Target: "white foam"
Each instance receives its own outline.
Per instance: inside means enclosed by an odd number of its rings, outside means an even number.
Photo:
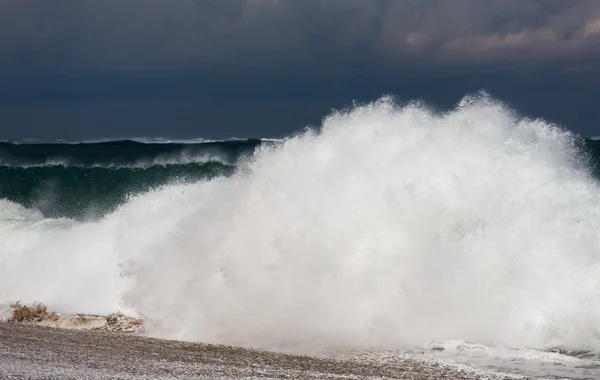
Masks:
[[[37,167],[52,167],[56,166],[69,167],[92,168],[107,168],[111,169],[132,168],[145,169],[156,166],[182,165],[191,164],[200,164],[216,162],[226,165],[234,165],[234,159],[226,153],[215,150],[208,152],[201,153],[193,152],[184,149],[175,153],[162,154],[152,158],[140,159],[125,164],[120,162],[108,162],[89,164],[82,164],[75,162],[68,158],[59,158],[47,159],[44,163],[26,164],[9,160],[4,160],[0,159],[0,165],[24,168]]]
[[[525,360],[530,360],[545,363],[561,364],[563,365],[584,363],[581,359],[556,352],[552,352],[529,349],[516,349],[503,346],[489,346],[461,341],[448,341],[439,343],[433,343],[427,346],[438,354],[433,356],[445,356],[454,358],[461,355],[470,359],[479,358],[484,360],[491,359],[500,359],[508,361]],[[444,351],[437,351],[442,348]]]
[[[146,321],[147,333],[160,336],[262,347],[288,346],[401,347],[429,342],[460,340],[495,346],[522,348],[562,347],[600,349],[600,188],[578,163],[571,135],[541,121],[520,119],[503,106],[484,98],[467,98],[452,112],[437,115],[418,105],[397,107],[387,99],[326,118],[321,132],[310,131],[263,150],[235,176],[189,185],[173,185],[133,198],[113,214],[95,223],[61,225],[33,223],[12,226],[10,232],[0,231],[0,300],[41,301],[78,312],[108,313],[120,307],[122,299]]]
[[[12,314],[12,310],[9,304],[4,304],[0,303],[0,322],[8,320]]]

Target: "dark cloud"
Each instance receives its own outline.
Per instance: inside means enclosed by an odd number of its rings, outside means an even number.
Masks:
[[[593,0],[453,0],[411,0],[401,1],[379,0],[131,0],[55,0],[0,1],[0,55],[5,63],[29,64],[51,70],[68,70],[88,69],[124,71],[163,70],[191,70],[227,66],[247,69],[274,68],[286,72],[305,66],[330,71],[359,69],[363,64],[402,67],[416,63],[431,65],[454,63],[537,61],[547,59],[575,62],[577,57],[597,50],[600,42],[600,2]]]
[[[404,99],[422,98],[442,107],[450,107],[466,93],[485,89],[527,114],[552,119],[584,134],[599,134],[590,128],[600,116],[592,100],[600,96],[598,88],[600,53],[600,0],[165,0],[0,0],[0,138],[81,138],[106,136],[169,135],[216,137],[283,134],[316,122],[333,108],[344,107],[354,100],[369,100],[390,92]]]

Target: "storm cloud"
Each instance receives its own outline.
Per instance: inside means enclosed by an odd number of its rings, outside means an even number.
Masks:
[[[125,116],[128,102],[133,114],[165,98],[169,104],[210,103],[212,108],[225,109],[225,103],[239,105],[249,98],[272,105],[275,97],[280,102],[305,102],[305,108],[317,114],[356,98],[369,98],[387,92],[406,92],[406,96],[455,100],[458,92],[490,87],[502,96],[510,90],[496,84],[533,78],[528,92],[561,91],[560,82],[582,83],[583,89],[572,90],[590,96],[595,94],[588,83],[597,83],[600,58],[600,1],[590,0],[371,0],[55,0],[0,0],[0,120],[5,125],[31,125],[30,104],[35,103],[37,112],[66,115],[73,103],[86,103],[77,109],[117,109]],[[446,96],[443,89],[425,92],[414,89],[431,84],[431,78],[442,78],[456,93]],[[542,100],[535,100],[530,108],[543,115]],[[581,122],[555,114],[549,116],[565,123]],[[149,119],[166,119],[179,113],[173,111],[167,116]],[[557,86],[544,87],[550,77]],[[190,117],[195,125],[203,118]],[[263,119],[253,125],[269,123]],[[340,83],[340,78],[355,84]],[[453,82],[447,78],[462,76]]]
[[[361,0],[132,0],[60,0],[54,1],[30,0],[0,1],[0,53],[4,64],[27,62],[51,70],[112,70],[116,71],[201,69],[224,65],[247,69],[268,68],[287,72],[304,65],[334,71],[365,63],[387,67],[487,62],[508,63],[553,60],[565,61],[576,69],[584,56],[595,56],[600,48],[600,2],[567,0],[412,0],[402,1],[380,0],[367,1]]]

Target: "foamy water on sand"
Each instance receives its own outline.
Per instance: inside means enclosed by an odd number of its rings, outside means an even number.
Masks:
[[[71,378],[100,379],[110,378],[129,379],[166,378],[189,379],[354,379],[469,380],[502,380],[514,378],[498,374],[483,374],[470,368],[459,368],[442,363],[416,358],[406,353],[387,355],[380,353],[373,355],[364,354],[333,358],[301,356],[231,347],[152,339],[121,334],[81,330],[45,328],[31,325],[0,323],[0,378],[56,379]]]
[[[259,149],[252,159],[240,162],[235,174],[188,183],[173,183],[131,196],[116,211],[88,220],[48,219],[34,208],[0,200],[0,302],[42,302],[59,311],[104,315],[118,310],[143,318],[146,334],[157,337],[314,354],[327,351],[408,352],[489,370],[544,376],[595,378],[600,348],[600,190],[573,135],[541,121],[520,118],[500,104],[484,96],[465,98],[455,110],[439,115],[418,104],[399,107],[388,99],[327,117],[320,131],[311,131]]]

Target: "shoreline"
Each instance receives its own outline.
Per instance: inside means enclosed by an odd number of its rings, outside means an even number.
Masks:
[[[464,380],[487,379],[507,379],[515,377],[483,374],[457,369],[438,363],[427,363],[415,359],[399,358],[393,362],[379,363],[375,360],[343,359],[303,356],[226,346],[157,339],[131,334],[107,331],[67,329],[6,322],[0,322],[0,378],[54,379],[77,378],[95,379],[116,378],[124,379],[171,378],[189,378],[232,379],[251,378],[274,379],[402,379],[425,380],[449,379]]]

